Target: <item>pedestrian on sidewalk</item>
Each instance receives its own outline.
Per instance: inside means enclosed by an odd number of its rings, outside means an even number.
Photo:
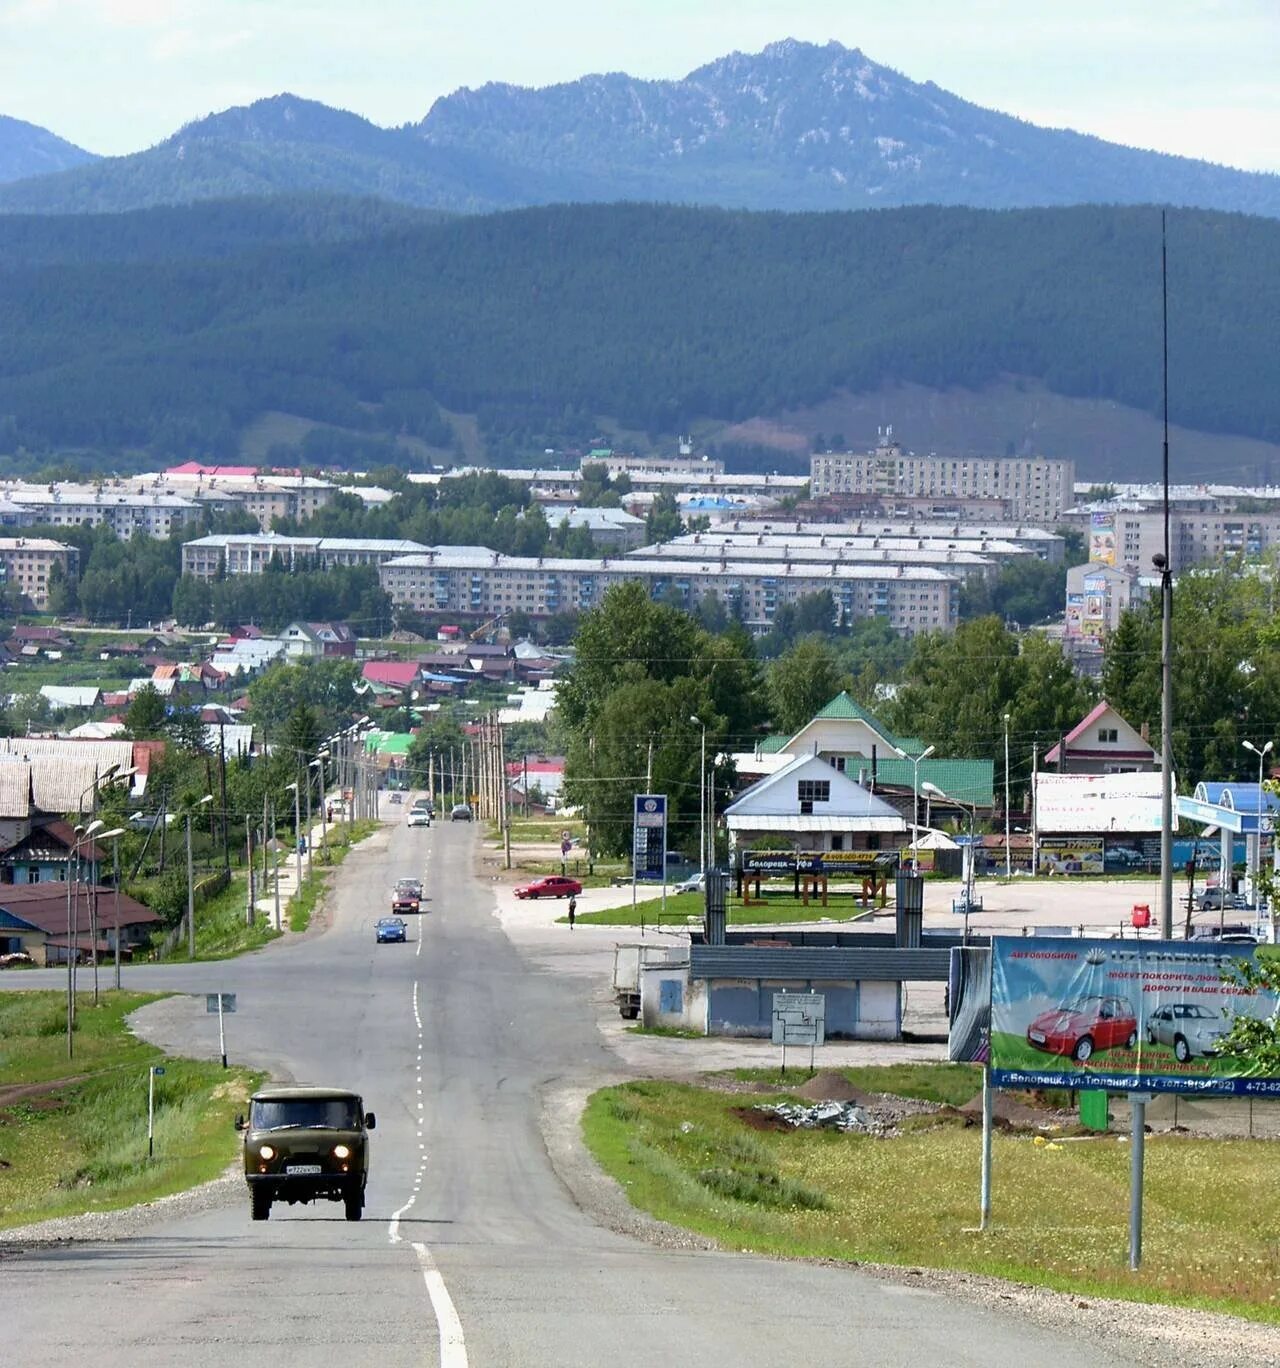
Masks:
[[[576,896],[571,895],[568,904],[568,922],[571,930],[574,929],[576,922]]]

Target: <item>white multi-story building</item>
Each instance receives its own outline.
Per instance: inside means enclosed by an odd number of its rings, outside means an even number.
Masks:
[[[63,527],[108,525],[123,541],[137,535],[164,538],[175,528],[197,523],[203,517],[201,506],[193,500],[174,493],[151,490],[143,492],[121,481],[98,484],[57,483],[43,486],[17,482],[0,485],[0,496],[6,507],[0,510],[0,521],[11,525]]]
[[[0,538],[0,578],[6,586],[16,588],[37,611],[47,608],[50,576],[54,565],[59,565],[65,578],[75,579],[78,567],[78,552],[75,548],[50,539],[15,537]]]
[[[388,539],[290,537],[269,532],[246,534],[213,534],[185,543],[182,552],[182,574],[209,579],[221,575],[253,575],[263,573],[277,556],[289,570],[311,564],[327,569],[335,566],[379,565],[390,559],[428,550],[423,544],[408,540]]]
[[[714,596],[752,628],[766,630],[780,606],[811,594],[829,590],[842,618],[882,617],[903,634],[954,629],[958,617],[960,578],[931,567],[881,566],[837,563],[807,564],[749,561],[722,562],[719,558],[667,559],[633,555],[599,560],[505,556],[481,547],[444,547],[383,562],[379,580],[396,604],[421,612],[493,616],[505,611],[522,611],[534,617],[588,609],[598,604],[610,585],[639,580],[655,598],[672,599],[692,609],[705,596]]]
[[[1197,565],[1235,556],[1254,561],[1280,545],[1280,511],[1255,513],[1223,512],[1205,508],[1191,510],[1184,507],[1171,510],[1169,531],[1171,568],[1177,573]],[[1096,563],[1124,568],[1143,575],[1152,573],[1153,558],[1164,546],[1163,511],[1127,501],[1080,506],[1069,513],[1065,521],[1078,525],[1088,538],[1090,558]]]
[[[713,534],[759,536],[784,536],[805,539],[864,537],[937,543],[951,549],[959,549],[963,546],[1000,543],[1011,545],[1051,564],[1060,564],[1065,558],[1065,540],[1057,533],[1037,526],[1000,522],[967,522],[901,519],[869,516],[855,520],[826,522],[798,521],[776,515],[761,514],[723,520],[712,529]]]
[[[1074,465],[1071,461],[1040,458],[917,455],[888,442],[869,452],[824,453],[811,458],[811,495],[812,499],[851,498],[975,498],[999,500],[1007,517],[1020,521],[1052,523],[1074,502]]]

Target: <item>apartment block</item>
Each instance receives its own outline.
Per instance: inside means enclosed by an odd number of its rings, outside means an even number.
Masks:
[[[78,572],[78,552],[75,548],[53,540],[38,538],[0,537],[0,576],[6,586],[16,588],[33,608],[41,611],[47,608],[50,575],[54,565],[60,565],[65,578],[74,579]]]
[[[823,590],[830,591],[843,618],[881,617],[903,634],[955,628],[958,617],[960,578],[930,567],[882,566],[837,563],[808,564],[708,559],[669,559],[637,555],[597,560],[505,556],[481,547],[453,547],[387,560],[380,568],[380,581],[396,604],[421,612],[491,616],[516,609],[537,617],[595,607],[612,584],[641,581],[652,596],[694,608],[703,597],[713,596],[755,630],[766,631],[780,605]]]
[[[900,498],[999,500],[1006,516],[1019,521],[1054,522],[1074,503],[1074,463],[1044,458],[951,457],[921,456],[904,450],[895,443],[886,443],[867,453],[826,453],[811,457],[811,497],[815,500],[874,496],[883,501]]]
[[[263,573],[276,557],[288,569],[316,566],[327,569],[337,566],[379,565],[390,559],[428,550],[422,543],[399,539],[323,538],[292,537],[268,532],[245,534],[213,534],[185,543],[182,552],[182,574],[209,579],[220,575],[254,575]]]
[[[1175,573],[1199,565],[1234,557],[1255,560],[1280,545],[1280,512],[1245,513],[1180,509],[1170,510],[1170,564]],[[1126,568],[1143,575],[1152,573],[1153,556],[1164,547],[1164,523],[1162,510],[1147,507],[1111,504],[1083,506],[1072,511],[1065,521],[1076,524],[1087,534],[1090,557],[1096,563]]]
[[[140,492],[120,482],[97,484],[54,483],[46,486],[14,482],[0,486],[0,523],[16,526],[109,526],[118,538],[126,541],[135,535],[166,538],[174,528],[192,525],[202,519],[201,506],[192,500],[172,493],[154,491]]]

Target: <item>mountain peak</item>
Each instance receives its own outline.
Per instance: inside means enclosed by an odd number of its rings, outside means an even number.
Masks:
[[[96,160],[95,155],[36,125],[0,114],[0,183],[57,172]]]

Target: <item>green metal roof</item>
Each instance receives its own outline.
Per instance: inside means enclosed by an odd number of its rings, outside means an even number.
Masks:
[[[413,733],[403,732],[371,731],[366,738],[366,751],[373,754],[406,755],[413,741]]]
[[[791,738],[781,734],[773,734],[765,738],[760,742],[758,748],[761,755],[774,754],[783,751]]]
[[[874,716],[861,707],[847,692],[843,691],[816,713],[814,719],[841,719],[862,721],[881,731],[880,724]]]
[[[994,800],[994,763],[989,760],[930,758],[918,763],[920,783],[930,782],[949,797],[981,807],[991,807]],[[877,760],[876,782],[912,790],[915,767],[909,759],[893,759]],[[869,773],[870,765],[868,761],[866,767]]]

